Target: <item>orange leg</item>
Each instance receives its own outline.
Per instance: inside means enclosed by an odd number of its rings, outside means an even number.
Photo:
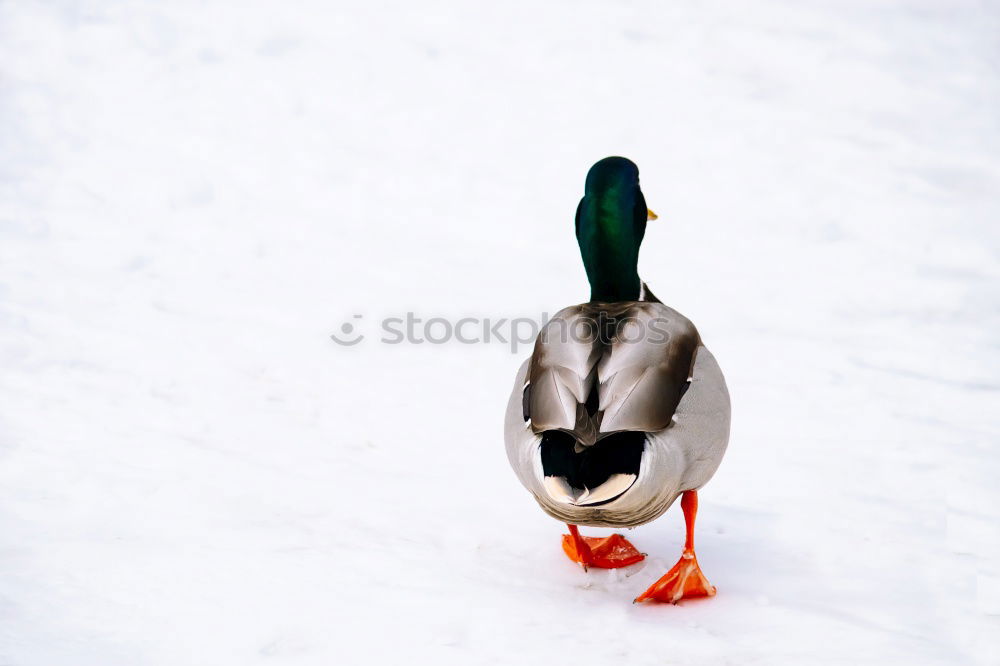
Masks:
[[[673,568],[634,601],[639,602],[652,600],[677,604],[681,599],[714,596],[717,589],[709,583],[700,569],[694,552],[694,527],[697,510],[697,491],[684,491],[681,503],[686,525],[686,542],[681,558]]]
[[[583,565],[585,571],[591,566],[601,568],[617,568],[627,566],[643,560],[645,555],[641,553],[626,539],[619,534],[615,534],[608,537],[585,537],[580,535],[576,525],[568,525],[570,534],[564,534],[562,544],[564,551],[570,559]]]

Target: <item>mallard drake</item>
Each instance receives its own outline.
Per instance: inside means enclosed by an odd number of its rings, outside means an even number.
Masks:
[[[662,516],[679,495],[686,525],[686,540],[680,561],[635,601],[655,600],[675,603],[682,599],[715,595],[715,589],[700,570],[693,546],[699,489],[713,476],[727,448],[730,425],[730,399],[723,374],[691,321],[656,298],[637,274],[638,254],[648,220],[657,219],[643,199],[637,165],[622,157],[610,157],[595,163],[586,176],[585,193],[576,211],[576,235],[591,290],[590,301],[562,309],[543,326],[531,355],[518,370],[504,421],[507,456],[517,476],[547,514],[569,525],[562,544],[567,557],[586,567],[617,568],[639,562],[645,556],[619,534],[603,538],[581,536],[577,526],[635,527]]]

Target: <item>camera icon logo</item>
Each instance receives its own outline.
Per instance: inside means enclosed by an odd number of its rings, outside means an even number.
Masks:
[[[355,324],[350,321],[345,321],[340,327],[340,335],[334,333],[330,335],[331,339],[340,346],[353,346],[361,342],[366,337],[356,330]],[[362,319],[362,314],[354,314],[352,318],[356,320]]]

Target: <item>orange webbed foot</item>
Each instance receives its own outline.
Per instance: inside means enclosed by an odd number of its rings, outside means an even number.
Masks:
[[[572,534],[564,534],[562,542],[563,550],[570,559],[583,565],[585,570],[590,566],[610,569],[628,566],[643,560],[646,556],[637,550],[629,541],[619,534],[614,534],[607,537],[588,537],[580,536],[576,530],[575,526],[570,526]]]
[[[680,560],[662,577],[641,595],[634,600],[635,603],[651,600],[675,604],[684,599],[715,596],[716,588],[710,584],[698,565],[697,559],[693,550],[685,549]]]
[[[680,600],[685,599],[715,596],[716,588],[709,583],[699,567],[694,549],[694,527],[698,504],[697,490],[683,491],[681,504],[684,515],[686,530],[685,546],[680,559],[669,571],[641,595],[635,599],[634,603],[652,600],[676,604]]]

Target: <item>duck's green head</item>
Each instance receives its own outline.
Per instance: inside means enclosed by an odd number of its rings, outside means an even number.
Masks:
[[[593,165],[587,175],[584,196],[578,207],[576,215],[576,234],[591,289],[591,301],[613,302],[639,300],[641,285],[637,270],[638,254],[648,220],[657,218],[648,208],[639,185],[638,168],[634,163],[624,157],[607,157]]]

